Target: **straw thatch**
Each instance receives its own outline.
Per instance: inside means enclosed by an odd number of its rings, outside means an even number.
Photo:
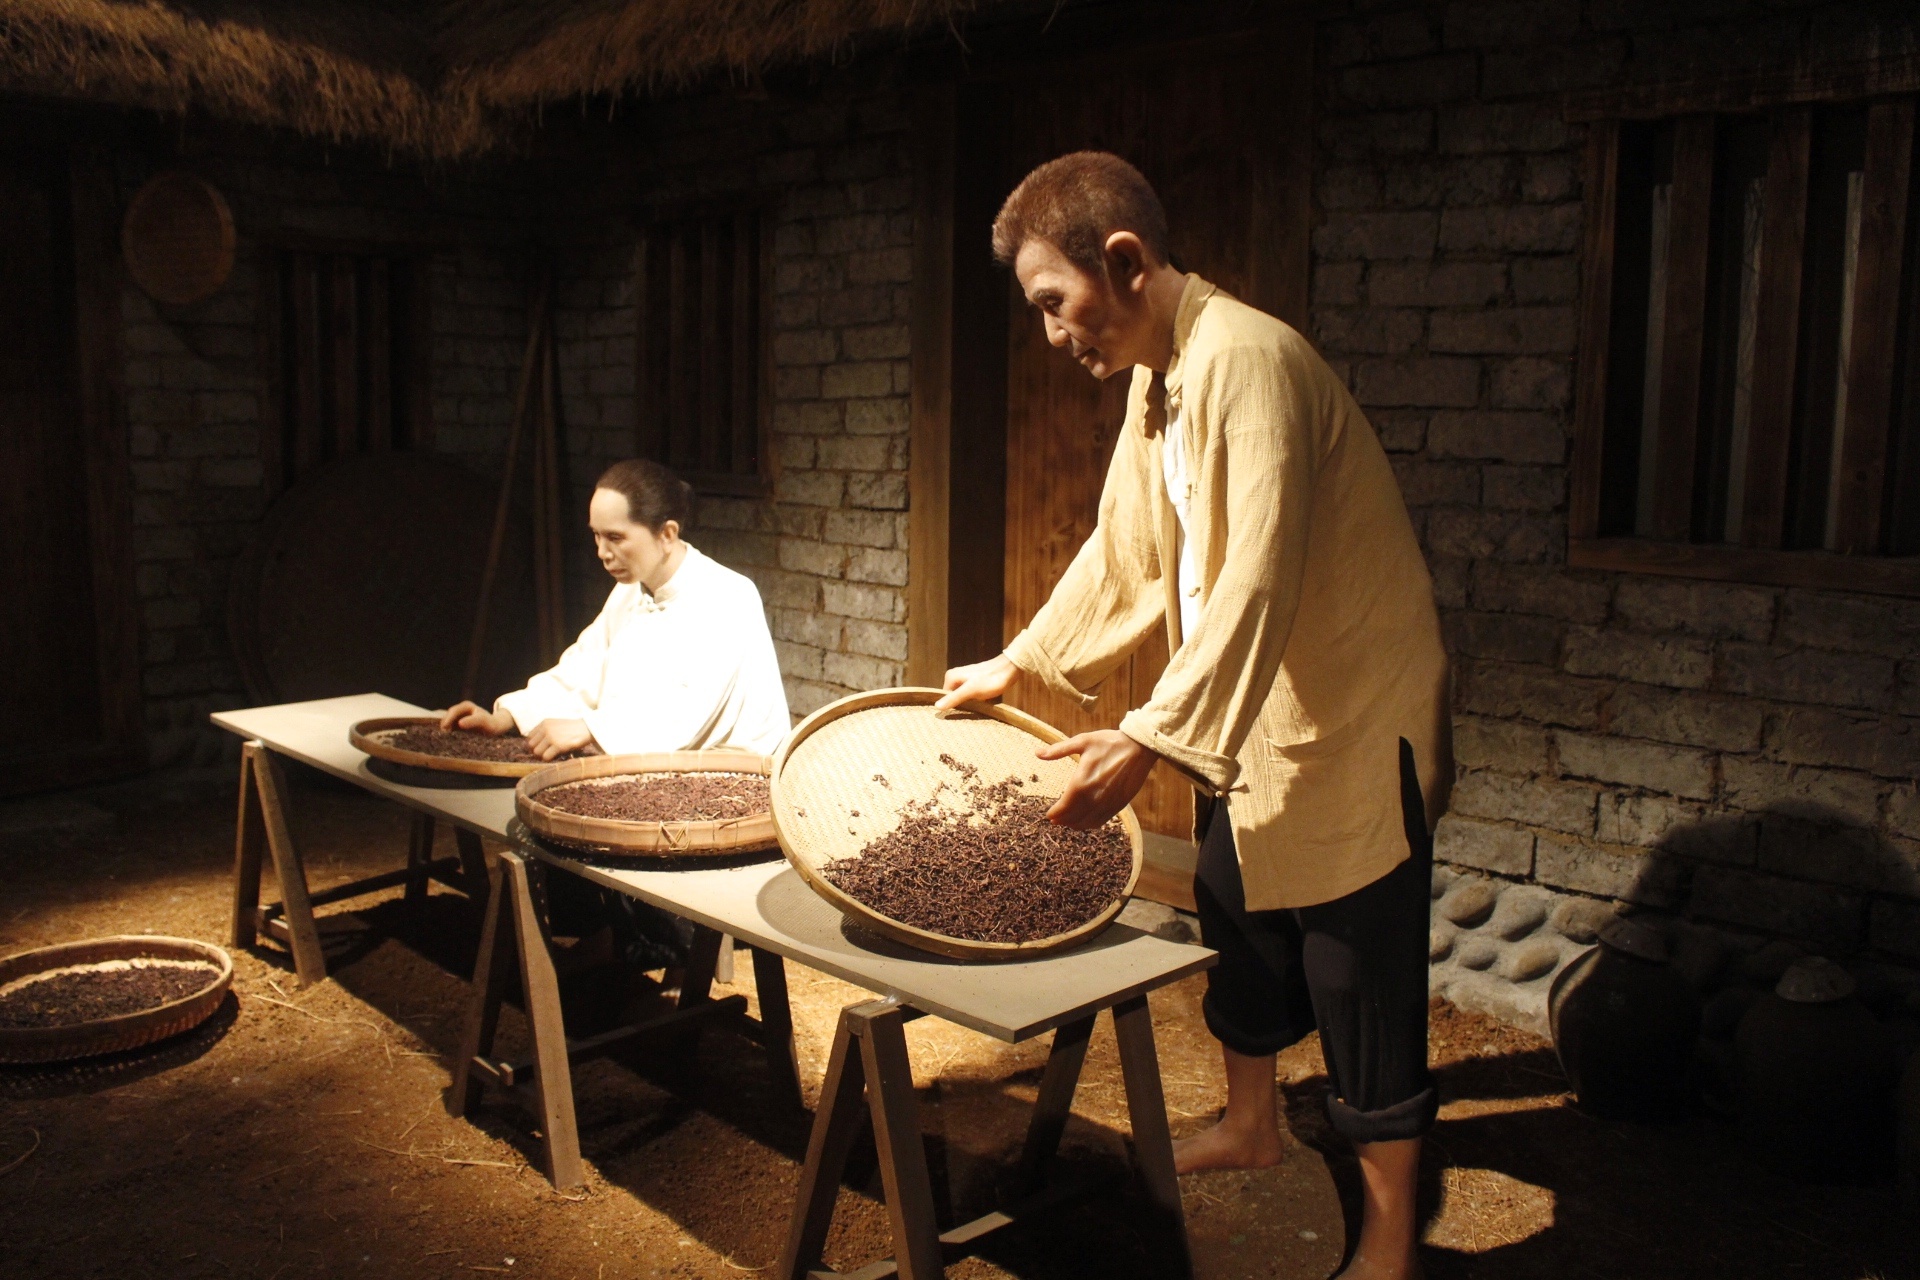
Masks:
[[[910,30],[950,22],[984,0],[424,0],[259,0],[0,0],[0,89],[179,111],[191,108],[329,138],[375,140],[397,148],[444,156],[470,155],[500,141],[506,123],[529,107],[578,97],[668,90],[718,74],[754,75],[774,65],[823,55],[869,33]]]

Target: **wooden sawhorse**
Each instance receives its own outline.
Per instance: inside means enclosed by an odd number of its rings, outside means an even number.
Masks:
[[[262,932],[291,949],[299,985],[306,986],[326,979],[327,970],[314,908],[405,885],[404,902],[415,911],[424,904],[430,880],[434,879],[483,902],[489,886],[481,838],[465,828],[455,827],[458,858],[433,859],[436,819],[423,811],[414,813],[406,867],[343,884],[316,894],[309,891],[304,863],[288,827],[285,805],[286,783],[279,761],[265,744],[256,738],[242,745],[233,899],[230,938],[234,947],[251,947]],[[259,900],[263,858],[270,853],[280,887],[281,902],[263,906]]]
[[[1062,1137],[1097,1012],[1060,1025],[1056,1031],[1026,1136],[1016,1187],[1020,1201],[940,1233],[904,1034],[905,1023],[923,1015],[889,998],[849,1006],[841,1014],[800,1180],[787,1241],[775,1273],[779,1280],[932,1280],[944,1276],[946,1260],[964,1255],[986,1235],[1055,1207],[1085,1188],[1047,1184],[1047,1173]],[[1130,1114],[1136,1168],[1157,1228],[1152,1234],[1167,1241],[1175,1256],[1167,1260],[1170,1277],[1191,1274],[1183,1214],[1146,996],[1138,993],[1111,1005]],[[876,1148],[896,1255],[842,1274],[819,1265],[843,1171],[855,1142],[870,1122]]]
[[[752,954],[761,1017],[748,1017],[743,994],[715,998],[711,992],[723,936],[716,930],[696,924],[690,958],[675,1008],[658,1016],[576,1041],[566,1037],[544,903],[544,866],[510,850],[502,853],[494,867],[465,1031],[447,1098],[448,1112],[459,1117],[478,1105],[488,1084],[503,1088],[538,1120],[548,1177],[558,1189],[571,1189],[584,1181],[571,1084],[571,1065],[607,1055],[637,1038],[682,1035],[694,1038],[708,1021],[727,1020],[762,1044],[780,1101],[795,1108],[802,1106],[784,964],[781,956],[757,947]],[[509,971],[516,961],[532,1045],[531,1059],[512,1063],[491,1056]]]

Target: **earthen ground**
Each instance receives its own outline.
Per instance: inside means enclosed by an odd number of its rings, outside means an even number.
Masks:
[[[448,1118],[442,1104],[474,940],[460,896],[436,893],[423,920],[406,921],[396,901],[373,900],[344,922],[335,981],[301,991],[277,950],[236,954],[235,997],[205,1030],[153,1053],[70,1072],[0,1068],[0,1273],[25,1277],[243,1277],[280,1280],[301,1276],[737,1277],[770,1271],[784,1232],[808,1119],[774,1106],[753,1047],[725,1032],[706,1037],[691,1062],[642,1057],[586,1065],[575,1080],[589,1185],[562,1195],[537,1172],[526,1119],[492,1107],[473,1124]],[[1425,1268],[1432,1278],[1793,1276],[1833,1280],[1920,1276],[1920,1237],[1890,1187],[1808,1187],[1758,1170],[1731,1123],[1707,1116],[1665,1129],[1599,1122],[1572,1105],[1548,1044],[1493,1021],[1436,1004],[1432,1048],[1446,1101],[1424,1161]],[[208,787],[122,789],[90,798],[115,816],[79,830],[0,833],[0,954],[73,938],[147,930],[225,942],[232,846],[232,796]],[[1186,1178],[1186,1206],[1202,1277],[1322,1277],[1337,1268],[1358,1194],[1353,1167],[1322,1118],[1323,1063],[1312,1038],[1283,1056],[1281,1077],[1294,1144],[1277,1170]],[[908,1028],[938,1194],[969,1215],[986,1207],[1018,1142],[1045,1045],[1008,1046],[927,1018]],[[1152,1276],[1156,1272],[1137,1206],[1121,1191],[1097,1196],[1040,1229],[1017,1229],[950,1271],[956,1277]],[[399,863],[407,821],[395,807],[306,778],[297,783],[295,824],[317,888]],[[1163,1077],[1177,1132],[1204,1125],[1224,1100],[1217,1050],[1199,1018],[1200,978],[1153,996]],[[1095,1176],[1119,1172],[1127,1121],[1110,1027],[1096,1033],[1067,1140],[1066,1168]],[[808,1106],[814,1103],[836,1013],[861,992],[797,968],[790,973]],[[844,1189],[828,1260],[851,1265],[890,1251],[876,1176]],[[734,989],[754,994],[744,963]]]

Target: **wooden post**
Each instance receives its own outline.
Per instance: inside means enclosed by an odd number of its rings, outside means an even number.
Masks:
[[[1018,1175],[1018,1187],[1023,1195],[1039,1191],[1062,1138],[1093,1027],[1094,1017],[1090,1015],[1057,1028],[1028,1129]]]
[[[501,914],[511,913],[514,922],[524,1004],[531,1033],[536,1064],[534,1087],[546,1148],[549,1178],[557,1189],[571,1189],[584,1181],[579,1151],[568,1054],[557,979],[545,926],[536,910],[526,860],[511,850],[501,853],[507,899]]]
[[[900,1007],[890,1000],[865,1004],[852,1011],[852,1018],[860,1033],[863,1069],[867,1077],[869,1110],[891,1222],[898,1274],[906,1280],[939,1280],[944,1274],[938,1226],[904,1034],[904,1020]]]
[[[327,973],[316,923],[312,911],[304,866],[287,824],[284,805],[284,778],[273,752],[255,741],[243,746],[243,755],[251,764],[251,776],[259,797],[269,850],[273,858],[299,984],[305,986],[325,980]]]
[[[446,1102],[448,1113],[458,1118],[479,1105],[483,1085],[474,1075],[474,1059],[491,1052],[497,1031],[499,1014],[504,995],[505,975],[511,962],[512,921],[507,912],[502,869],[497,866],[490,873],[490,891],[484,900],[481,938],[476,958],[467,1016]]]
[[[417,913],[423,909],[429,892],[430,867],[436,831],[435,819],[427,813],[415,812],[410,829],[406,880],[403,901],[406,908],[411,912]]]
[[[831,1222],[842,1173],[867,1119],[861,1105],[866,1082],[862,1056],[857,1046],[853,1020],[854,1008],[849,1007],[840,1016],[797,1190],[788,1239],[775,1273],[779,1280],[807,1280],[808,1272],[820,1261]]]
[[[1175,1244],[1176,1256],[1171,1261],[1180,1276],[1192,1274],[1186,1232],[1147,999],[1143,994],[1115,1004],[1112,1011],[1128,1102],[1136,1165],[1149,1202]]]
[[[757,947],[751,950],[764,1050],[776,1095],[782,1102],[797,1108],[803,1105],[793,1034],[793,1025],[783,958],[777,953]]]
[[[244,745],[241,757],[230,944],[237,948],[251,947],[257,938],[256,913],[258,908],[262,861],[266,843],[264,821],[257,793],[253,784],[251,751],[265,747],[256,739]]]

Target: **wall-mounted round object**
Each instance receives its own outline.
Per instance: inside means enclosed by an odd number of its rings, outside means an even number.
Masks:
[[[179,169],[156,174],[136,193],[126,212],[122,229],[122,250],[130,276],[149,296],[164,304],[185,305],[207,298],[224,286],[234,267],[236,238],[230,206],[218,190],[203,178]]]

